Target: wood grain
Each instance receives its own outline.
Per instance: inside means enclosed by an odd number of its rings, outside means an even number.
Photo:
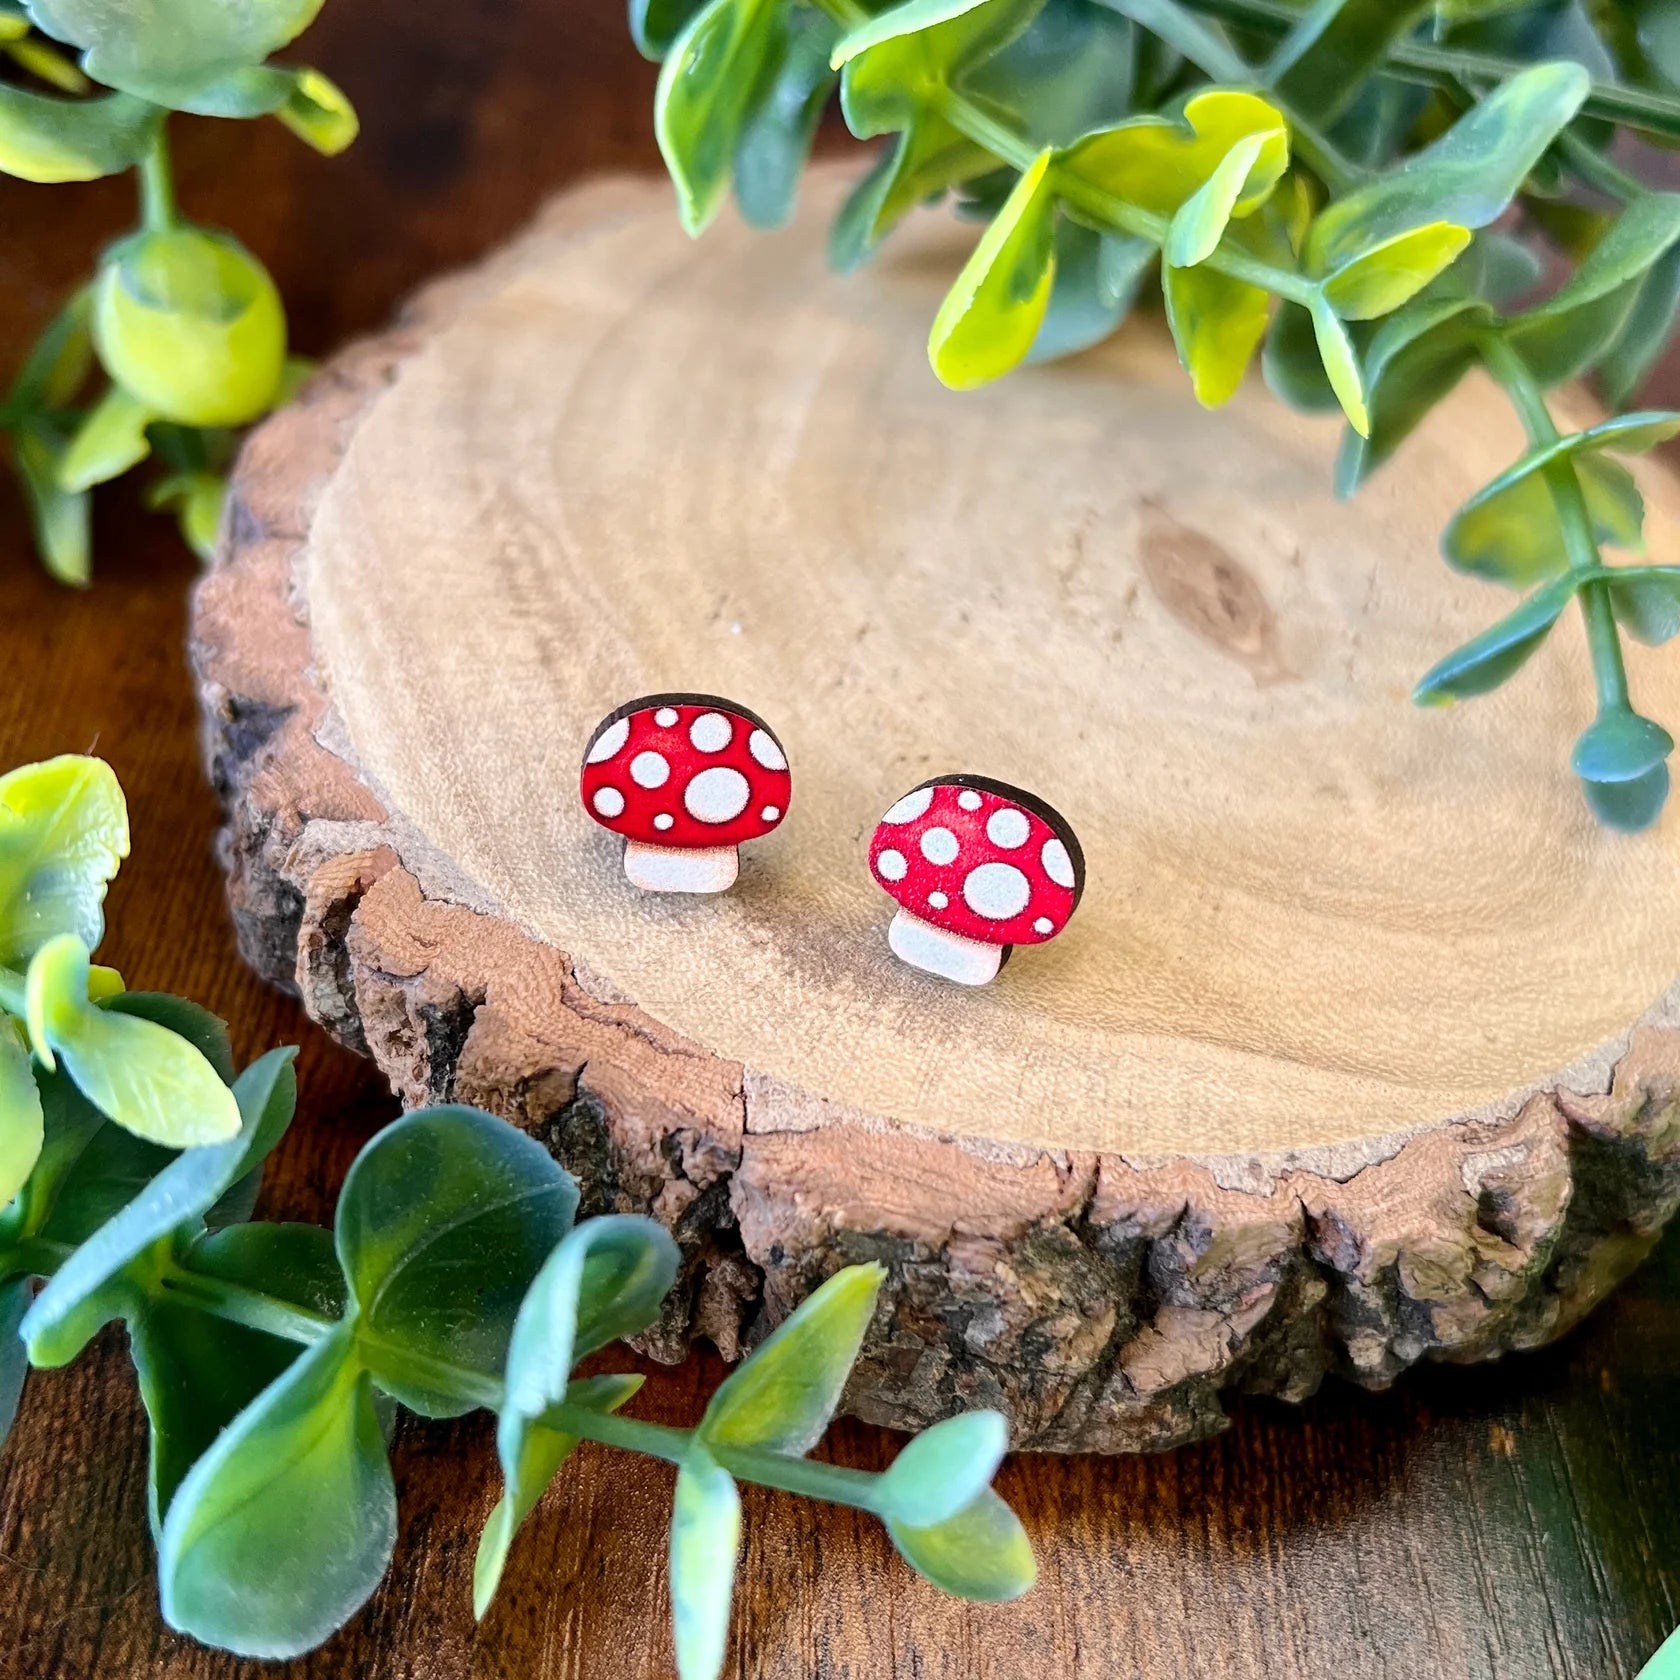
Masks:
[[[1489,1371],[1425,1370],[1385,1398],[1331,1389],[1309,1413],[1246,1401],[1221,1440],[1157,1458],[1030,1459],[1010,1465],[1002,1485],[1026,1516],[1043,1564],[1040,1588],[1017,1608],[997,1613],[956,1608],[913,1581],[874,1531],[846,1514],[753,1494],[730,1672],[757,1680],[962,1676],[1147,1680],[1626,1680],[1680,1614],[1680,1449],[1670,1422],[1680,1362],[1680,1239],[1671,1238],[1617,1298],[1563,1345]],[[242,231],[276,267],[307,349],[377,326],[417,278],[474,256],[513,229],[575,165],[652,161],[645,114],[652,74],[627,51],[617,10],[523,0],[489,14],[367,0],[326,10],[306,53],[357,94],[369,127],[356,152],[327,166],[264,126],[188,125],[181,171],[189,203]],[[99,586],[70,598],[38,577],[11,488],[0,483],[0,763],[95,747],[116,763],[132,802],[136,850],[113,894],[109,954],[138,984],[179,989],[229,1015],[242,1057],[287,1039],[302,1041],[306,1120],[287,1141],[265,1194],[267,1215],[322,1219],[358,1141],[395,1108],[368,1064],[339,1050],[237,960],[209,847],[217,813],[199,767],[192,690],[180,651],[191,568],[165,527],[137,513],[128,489],[101,499]],[[316,1680],[486,1680],[513,1675],[603,1680],[670,1673],[662,1584],[664,1473],[598,1452],[582,1455],[521,1540],[496,1617],[475,1633],[468,1612],[472,1534],[490,1503],[493,1447],[480,1420],[453,1426],[407,1424],[397,1447],[404,1539],[388,1586],[349,1630],[290,1673]],[[110,1337],[69,1371],[35,1379],[17,1435],[0,1456],[0,1673],[7,1680],[244,1680],[279,1673],[196,1649],[159,1626],[144,1515],[144,1444],[127,1361]],[[128,207],[117,187],[33,189],[0,182],[0,285],[18,307],[0,320],[0,362],[7,362]],[[692,1419],[720,1371],[713,1358],[654,1373],[647,1410]],[[863,1465],[885,1462],[892,1437],[849,1424],[837,1431],[836,1454]]]

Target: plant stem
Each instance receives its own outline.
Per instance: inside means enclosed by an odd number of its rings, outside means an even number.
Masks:
[[[147,231],[167,231],[175,226],[177,218],[172,171],[166,130],[162,125],[149,151],[139,166],[142,218],[143,225]]]
[[[1580,137],[1566,129],[1555,142],[1559,153],[1568,165],[1583,181],[1623,203],[1630,202],[1644,195],[1649,189],[1637,176],[1613,162]]]
[[[1600,578],[1582,584],[1577,596],[1584,622],[1600,711],[1629,709],[1629,694],[1622,650],[1607,583]],[[1539,449],[1558,442],[1559,435],[1531,372],[1497,329],[1489,328],[1477,341],[1485,365],[1505,390],[1523,424],[1531,446]],[[1547,464],[1541,471],[1556,510],[1570,569],[1578,574],[1602,571],[1603,563],[1580,479],[1572,461],[1563,457]]]
[[[325,1336],[341,1321],[246,1286],[192,1271],[177,1262],[171,1263],[160,1278],[160,1288],[215,1317],[292,1342],[309,1345]]]

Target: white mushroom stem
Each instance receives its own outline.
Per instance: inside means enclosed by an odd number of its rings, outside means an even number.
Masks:
[[[982,985],[995,978],[1001,965],[1005,947],[942,930],[900,907],[889,925],[888,940],[891,949],[899,958],[916,967],[964,985]]]
[[[734,845],[700,848],[670,848],[627,839],[624,852],[624,869],[629,880],[639,888],[654,892],[714,893],[729,889],[737,880],[739,863],[738,847]]]

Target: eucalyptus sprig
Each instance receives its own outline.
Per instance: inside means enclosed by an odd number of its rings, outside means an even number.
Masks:
[[[138,179],[140,226],[105,250],[93,278],[70,298],[27,357],[0,409],[42,561],[64,583],[85,584],[91,571],[89,492],[155,454],[166,469],[147,491],[151,506],[173,508],[188,544],[209,558],[238,429],[287,399],[304,367],[287,356],[286,322],[275,285],[263,265],[232,234],[192,224],[177,209],[166,125],[173,110],[226,119],[273,115],[318,152],[335,156],[355,139],[358,120],[343,93],[317,70],[265,62],[313,21],[321,0],[167,0],[143,7],[97,0],[0,0],[0,47],[24,76],[0,82],[0,172],[38,183],[79,182],[131,170]]]
[[[88,999],[86,945],[97,940],[105,884],[128,845],[119,789],[98,760],[59,759],[0,780],[0,955],[31,952],[24,977],[8,967],[7,1010],[21,997],[28,1043],[8,1016],[0,1027],[0,1160],[13,1182],[0,1182],[0,1443],[10,1427],[28,1368],[66,1365],[109,1323],[124,1322],[150,1428],[148,1499],[163,1615],[179,1631],[247,1656],[283,1659],[314,1648],[358,1611],[387,1572],[398,1526],[388,1445],[398,1405],[429,1419],[492,1411],[504,1488],[478,1542],[473,1612],[486,1615],[519,1527],[582,1440],[662,1458],[676,1467],[669,1564],[676,1661],[682,1680],[714,1680],[723,1663],[741,1526],[740,1481],[852,1506],[880,1517],[901,1554],[932,1583],[969,1600],[1010,1600],[1031,1586],[1035,1568],[1024,1530],[990,1484],[1006,1448],[1006,1421],[994,1411],[969,1412],[926,1430],[879,1475],[812,1459],[875,1313],[884,1267],[848,1266],[825,1281],[720,1385],[695,1428],[679,1429],[623,1415],[639,1374],[574,1375],[579,1360],[652,1326],[679,1270],[677,1245],[659,1223],[632,1215],[575,1220],[578,1186],[538,1143],[488,1113],[455,1105],[413,1111],[364,1146],[344,1180],[332,1228],[251,1221],[264,1164],[294,1116],[293,1050],[273,1050],[236,1076],[223,1024],[185,1000],[123,993],[112,976]],[[233,1127],[207,1133],[197,1072],[160,1078],[160,1035],[210,1071]]]
[[[1616,406],[1637,392],[1670,335],[1680,294],[1680,196],[1648,189],[1610,154],[1622,129],[1666,143],[1680,138],[1680,37],[1666,3],[1593,7],[1551,0],[901,0],[630,0],[630,26],[643,52],[662,61],[654,123],[686,228],[701,232],[733,185],[744,215],[762,226],[786,221],[822,109],[833,95],[857,138],[892,137],[838,212],[829,250],[842,270],[862,261],[914,204],[949,193],[987,226],[932,322],[928,351],[935,374],[959,390],[1097,342],[1118,327],[1156,273],[1169,327],[1199,400],[1214,407],[1232,396],[1258,353],[1271,389],[1291,405],[1345,416],[1335,489],[1350,495],[1475,364],[1502,385],[1525,428],[1528,450],[1453,517],[1441,542],[1449,566],[1527,593],[1514,611],[1423,675],[1414,698],[1437,705],[1489,692],[1514,674],[1573,602],[1584,616],[1598,714],[1576,743],[1571,764],[1598,819],[1631,830],[1653,823],[1667,798],[1672,737],[1631,705],[1621,635],[1660,644],[1680,633],[1680,567],[1608,565],[1604,549],[1641,549],[1644,502],[1623,461],[1680,432],[1680,414],[1638,412],[1562,435],[1547,402],[1547,390],[1591,371]],[[1540,265],[1504,230],[1515,207],[1567,269],[1551,295],[1530,303]]]

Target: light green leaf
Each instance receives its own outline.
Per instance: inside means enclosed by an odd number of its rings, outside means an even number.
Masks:
[[[1360,435],[1370,435],[1371,423],[1357,354],[1345,326],[1322,294],[1314,296],[1309,306],[1318,352],[1329,383],[1351,427]]]
[[[65,444],[55,426],[43,421],[25,421],[12,432],[13,457],[28,500],[33,535],[37,551],[48,572],[59,582],[74,586],[86,586],[91,576],[91,511],[88,496],[67,494],[59,487],[58,474]]]
[[[1680,634],[1680,567],[1640,567],[1614,570],[1609,573],[1608,591],[1616,617],[1628,633],[1647,645],[1660,645]]]
[[[150,150],[163,114],[157,107],[120,92],[96,99],[72,100],[37,93],[0,82],[0,172],[36,183],[86,182],[131,168]]]
[[[699,1426],[698,1437],[716,1448],[747,1447],[803,1456],[817,1443],[832,1416],[873,1315],[885,1268],[875,1263],[842,1268],[810,1296],[718,1387]]]
[[[396,1532],[395,1492],[369,1379],[356,1363],[354,1338],[347,1325],[313,1345],[234,1419],[181,1481],[164,1522],[158,1560],[161,1607],[169,1625],[204,1643],[251,1657],[275,1660],[298,1656],[323,1642],[366,1602],[388,1567]]]
[[[1191,378],[1196,399],[1207,408],[1220,406],[1234,395],[1266,331],[1271,301],[1262,289],[1205,267],[1192,269],[1162,268],[1162,283],[1168,322],[1181,362]]]
[[[160,1536],[165,1514],[183,1477],[237,1415],[290,1366],[302,1350],[297,1343],[212,1317],[197,1306],[155,1293],[136,1314],[129,1327],[131,1352],[150,1426],[149,1511],[154,1539]],[[181,1257],[181,1266],[193,1274],[239,1285],[328,1318],[342,1315],[345,1289],[328,1231],[310,1224],[240,1225],[200,1236]]]
[[[733,1481],[697,1443],[678,1469],[670,1541],[669,1564],[674,1643],[679,1680],[718,1680],[726,1650],[734,1574],[740,1539],[741,1516],[739,1496]]]
[[[170,994],[120,991],[101,1000],[101,1006],[107,1010],[151,1021],[189,1042],[205,1057],[224,1084],[233,1085],[238,1075],[225,1022],[198,1004]],[[295,1090],[295,1081],[288,1077],[290,1089]]]
[[[175,507],[182,536],[197,557],[207,564],[213,560],[227,485],[226,479],[218,474],[201,472],[173,474],[152,486],[147,493],[147,505],[155,510],[171,506]]]
[[[1027,356],[1046,313],[1054,277],[1053,221],[1056,202],[1047,177],[1053,154],[1047,150],[1023,174],[997,217],[991,222],[935,317],[929,340],[929,361],[940,380],[952,389],[969,390],[1007,373]]]
[[[17,1022],[0,1014],[0,1209],[7,1207],[29,1177],[41,1153],[44,1137],[43,1110],[28,1051]]]
[[[999,1412],[975,1411],[945,1420],[910,1439],[877,1484],[876,1509],[881,1516],[909,1527],[927,1528],[944,1522],[972,1503],[991,1482],[1008,1447],[1008,1423]]]
[[[257,1145],[272,1116],[275,1087],[292,1080],[290,1063],[296,1052],[289,1048],[273,1051],[246,1070],[227,1097],[241,1120],[239,1133],[226,1141],[183,1152],[70,1255],[36,1298],[21,1329],[33,1364],[51,1367],[69,1362],[106,1322],[138,1311],[145,1300],[147,1278],[128,1269],[157,1247],[197,1236],[204,1214],[240,1175],[250,1150]]]
[[[74,1081],[101,1112],[140,1137],[173,1147],[190,1148],[233,1137],[241,1123],[234,1097],[201,1053],[185,1040],[147,1020],[99,1008],[88,1001],[88,950],[74,934],[65,934],[41,947],[31,960],[27,977],[27,1022],[34,1054],[50,1071],[60,1058]]]
[[[276,114],[284,126],[318,153],[330,157],[339,155],[353,143],[359,132],[359,119],[349,99],[335,83],[315,69],[304,67],[289,72],[292,84],[285,101]]]
[[[1447,222],[1435,222],[1400,234],[1345,263],[1323,281],[1321,291],[1332,308],[1343,320],[1364,320],[1387,315],[1401,307],[1448,268],[1472,240],[1470,230]]]
[[[732,161],[747,121],[752,96],[777,41],[777,0],[710,0],[684,27],[660,69],[655,98],[655,135],[675,187],[682,224],[690,234],[699,234],[712,219],[728,191]]]
[[[70,494],[81,493],[121,475],[151,453],[145,430],[158,416],[121,387],[113,385],[85,418],[58,463],[59,488]]]
[[[1662,763],[1638,778],[1617,782],[1581,781],[1581,789],[1588,806],[1598,821],[1607,827],[1625,832],[1639,832],[1651,826],[1660,815],[1669,793],[1670,773],[1667,763]]]
[[[114,773],[102,760],[69,754],[16,769],[0,777],[0,965],[21,969],[41,946],[61,934],[75,934],[91,951],[103,938],[103,903],[106,887],[130,849],[126,804]]]
[[[8,406],[18,410],[53,410],[69,405],[84,384],[91,369],[93,356],[90,324],[92,287],[84,286],[78,289],[37,339],[12,386]]]
[[[1288,132],[1281,112],[1253,93],[1219,89],[1200,92],[1186,103],[1181,121],[1152,115],[1134,118],[1105,131],[1086,136],[1058,157],[1057,169],[1153,213],[1170,216],[1206,184],[1238,143],[1257,135],[1263,140],[1231,213],[1244,218],[1266,200],[1289,166]]]
[[[837,26],[820,12],[796,6],[785,20],[785,41],[779,45],[774,72],[743,127],[732,166],[736,200],[747,223],[768,229],[784,226],[794,213],[798,186],[822,112],[838,83],[827,61],[837,35]]]
[[[1205,261],[1217,247],[1267,143],[1267,134],[1251,134],[1238,141],[1197,191],[1174,214],[1163,249],[1163,261],[1175,267],[1193,267]]]
[[[32,19],[45,33],[82,51],[84,70],[97,81],[172,106],[175,95],[217,73],[257,64],[296,37],[313,20],[322,0],[245,0],[237,6],[222,0],[141,0],[118,6],[106,0],[25,0]]]
[[[1412,693],[1415,704],[1438,706],[1491,692],[1511,677],[1538,647],[1578,590],[1580,580],[1572,575],[1559,578],[1536,591],[1503,619],[1444,658],[1421,679]]]
[[[1473,229],[1487,226],[1505,210],[1538,160],[1579,109],[1591,85],[1586,71],[1577,64],[1561,62],[1532,66],[1503,83],[1475,106],[1438,140],[1363,187],[1324,208],[1307,236],[1306,257],[1311,272],[1324,274],[1397,235],[1433,223],[1446,222]]]
[[[346,1175],[335,1218],[336,1248],[358,1310],[356,1335],[362,1358],[381,1388],[423,1416],[454,1416],[472,1408],[472,1402],[437,1388],[426,1372],[439,1361],[499,1380],[520,1305],[548,1256],[571,1227],[579,1193],[573,1180],[534,1139],[492,1115],[466,1107],[444,1106],[412,1112],[387,1127],[364,1147]]]
[[[1026,1534],[1009,1506],[989,1487],[955,1515],[933,1526],[914,1527],[889,1519],[885,1524],[896,1548],[919,1574],[946,1592],[965,1599],[982,1602],[1005,1602],[1020,1597],[1036,1580],[1036,1567]]]
[[[1572,771],[1584,782],[1619,783],[1639,780],[1663,763],[1673,751],[1674,739],[1663,727],[1623,706],[1603,711],[1576,741],[1571,760]]]
[[[486,1523],[475,1558],[473,1586],[474,1619],[482,1620],[499,1585],[512,1539],[580,1438],[528,1419],[516,1412],[504,1411],[498,1422],[497,1443],[507,1489]],[[616,1374],[574,1381],[568,1386],[568,1402],[602,1412],[615,1412],[641,1388],[644,1379],[638,1374]]]

